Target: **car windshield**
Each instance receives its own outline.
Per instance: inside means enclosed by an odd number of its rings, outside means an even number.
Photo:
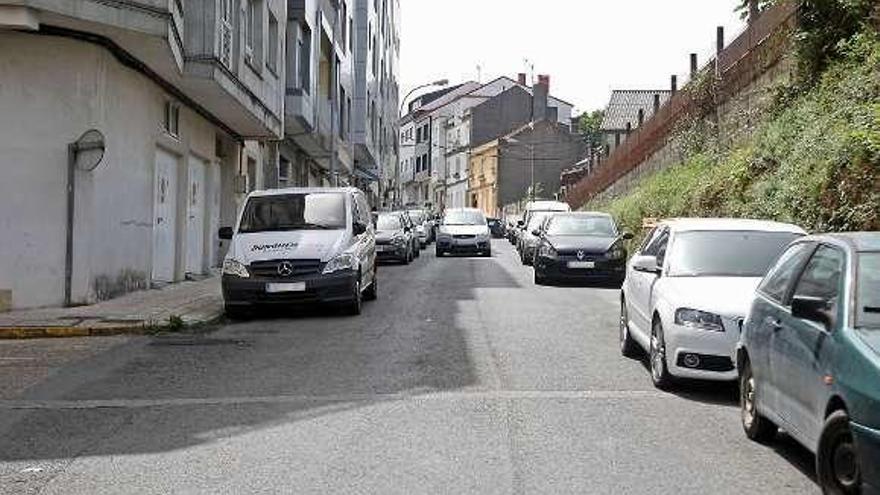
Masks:
[[[669,276],[715,276],[738,277],[762,277],[788,243],[797,238],[799,234],[783,232],[744,231],[690,231],[677,234],[669,254]]]
[[[486,221],[485,218],[481,212],[473,210],[453,210],[448,212],[444,218],[443,225],[486,225]]]
[[[345,228],[346,222],[345,196],[341,193],[295,193],[267,196],[256,196],[249,199],[243,213],[239,229],[240,233],[251,233],[273,231],[313,230],[333,230]]]
[[[856,326],[864,328],[880,329],[880,252],[860,253],[858,265],[858,277],[856,301]]]
[[[612,237],[617,235],[617,230],[613,221],[610,217],[594,215],[557,215],[550,222],[547,228],[547,235],[558,236],[589,236]]]
[[[419,224],[424,222],[425,220],[425,216],[423,212],[416,210],[412,210],[414,211],[409,211],[409,214],[414,223]]]
[[[398,215],[379,215],[376,225],[377,230],[398,230],[402,228],[400,218]]]

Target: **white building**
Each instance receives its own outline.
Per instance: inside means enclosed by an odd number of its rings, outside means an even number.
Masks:
[[[0,289],[14,308],[90,303],[136,289],[202,275],[219,264],[224,248],[215,235],[218,225],[231,225],[244,192],[263,185],[264,177],[274,178],[274,144],[283,133],[283,47],[286,13],[284,0],[189,0],[185,1],[17,0],[0,3],[0,149],[4,157],[0,165]],[[83,170],[89,150],[78,154],[73,175],[73,209],[68,208],[68,166],[74,153],[70,145],[91,128],[103,133],[103,158],[95,169]]]

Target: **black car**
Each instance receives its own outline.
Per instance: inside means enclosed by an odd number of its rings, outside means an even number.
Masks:
[[[506,235],[506,230],[503,221],[497,218],[487,218],[487,223],[491,234],[493,238],[504,238]]]
[[[539,238],[534,260],[534,277],[536,285],[555,280],[582,281],[602,280],[618,284],[624,280],[627,253],[622,241],[633,238],[629,233],[620,234],[612,217],[608,214],[596,212],[579,212],[575,213],[557,213],[540,229],[532,233]]]
[[[376,214],[374,219],[376,230],[376,248],[377,256],[380,261],[386,261],[390,260],[397,261],[407,264],[411,262],[415,256],[412,241],[412,236],[405,218],[401,212],[385,212]]]

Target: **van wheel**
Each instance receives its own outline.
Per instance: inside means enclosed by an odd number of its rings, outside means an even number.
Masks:
[[[378,271],[374,269],[374,273],[372,281],[369,287],[364,291],[363,296],[364,300],[370,301],[374,301],[378,298],[378,294],[377,287],[378,279],[377,275]]]
[[[359,276],[357,281],[355,281],[354,288],[354,292],[352,301],[348,304],[347,309],[347,313],[352,316],[360,315],[362,311],[362,307],[363,295],[361,291],[361,282]]]
[[[240,307],[236,306],[224,305],[224,313],[227,318],[231,320],[245,320],[249,318],[251,314],[247,309]]]
[[[820,438],[816,461],[818,482],[824,493],[832,495],[847,495],[861,493],[861,472],[858,454],[850,427],[850,422],[847,412],[843,410],[838,410],[831,414],[825,422]]]
[[[778,429],[776,425],[758,412],[757,404],[756,385],[756,381],[752,372],[750,363],[747,358],[743,364],[740,379],[740,392],[741,422],[746,435],[751,440],[762,443],[768,442],[774,438]]]

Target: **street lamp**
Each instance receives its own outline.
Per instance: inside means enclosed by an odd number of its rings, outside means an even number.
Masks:
[[[417,86],[408,92],[401,100],[398,115],[400,121],[404,115],[403,113],[406,102],[412,94],[419,90],[430,87],[441,86],[446,86],[450,83],[448,79],[442,79]],[[395,180],[396,184],[395,199],[397,201],[401,201],[402,195],[401,172],[400,167],[400,158],[399,155],[395,165]],[[397,139],[400,139],[399,130]]]

